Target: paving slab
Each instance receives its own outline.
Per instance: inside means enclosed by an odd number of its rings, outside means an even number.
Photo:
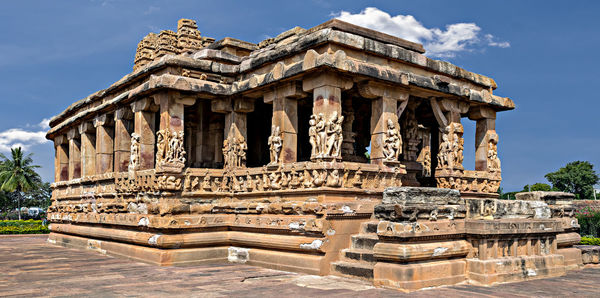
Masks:
[[[158,297],[254,297],[258,296],[271,297],[401,297],[405,296],[418,297],[470,297],[561,297],[576,295],[580,297],[600,297],[600,267],[596,266],[569,272],[566,276],[486,287],[463,284],[454,286],[423,290],[407,294],[391,289],[375,288],[369,282],[332,276],[316,276],[227,263],[180,267],[159,267],[129,260],[103,255],[97,252],[59,247],[46,242],[47,235],[27,236],[0,236],[0,296],[35,297],[45,296],[50,297]]]

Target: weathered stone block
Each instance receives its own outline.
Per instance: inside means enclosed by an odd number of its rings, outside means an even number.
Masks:
[[[448,205],[457,205],[464,204],[464,200],[460,197],[460,193],[456,190],[450,189],[423,187],[394,187],[392,188],[388,188],[384,191],[382,203],[385,204],[398,204],[402,205],[419,204]]]

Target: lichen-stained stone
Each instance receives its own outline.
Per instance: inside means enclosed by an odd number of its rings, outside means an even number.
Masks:
[[[382,204],[399,204],[403,205],[418,204],[456,205],[464,204],[464,201],[457,190],[436,188],[420,187],[398,187],[394,188],[388,188],[383,194]]]

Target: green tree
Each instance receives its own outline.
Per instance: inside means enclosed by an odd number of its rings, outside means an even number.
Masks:
[[[552,189],[553,188],[549,185],[545,183],[536,183],[532,185],[525,185],[522,192],[537,191],[551,191]]]
[[[553,188],[561,191],[573,193],[577,196],[578,199],[593,199],[593,186],[599,182],[600,178],[593,168],[592,164],[586,161],[575,161],[569,163],[564,167],[559,169],[558,171],[546,174],[545,177],[553,186]]]
[[[33,161],[30,154],[24,156],[22,149],[20,147],[11,149],[11,158],[7,158],[5,155],[1,154],[2,162],[0,162],[0,190],[13,193],[17,196],[17,200],[19,219],[21,219],[20,204],[23,194],[23,192],[28,192],[42,182],[40,176],[36,173],[35,169],[40,167],[36,165],[32,165]]]
[[[29,192],[25,193],[25,200],[22,206],[29,207],[39,207],[44,209],[48,208],[51,202],[52,189],[51,188],[50,183],[46,182],[41,182],[31,189]]]

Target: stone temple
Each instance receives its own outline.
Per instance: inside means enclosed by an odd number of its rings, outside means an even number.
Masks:
[[[256,44],[231,38],[217,40],[201,36],[194,20],[181,19],[176,32],[168,30],[149,34],[138,44],[132,72],[108,87],[76,102],[51,120],[47,138],[54,142],[56,153],[52,203],[48,215],[52,227],[49,242],[69,247],[79,247],[160,265],[181,265],[228,261],[310,274],[354,276],[372,281],[376,285],[408,290],[466,282],[487,285],[503,282],[558,276],[581,266],[581,252],[572,246],[579,242],[578,223],[573,217],[572,196],[561,193],[530,193],[515,200],[499,200],[496,192],[501,182],[501,165],[497,151],[499,137],[495,130],[496,113],[515,108],[512,100],[492,94],[497,84],[490,78],[426,57],[422,45],[334,19],[308,30],[298,27]],[[475,147],[475,170],[463,169],[463,121],[476,121]]]

